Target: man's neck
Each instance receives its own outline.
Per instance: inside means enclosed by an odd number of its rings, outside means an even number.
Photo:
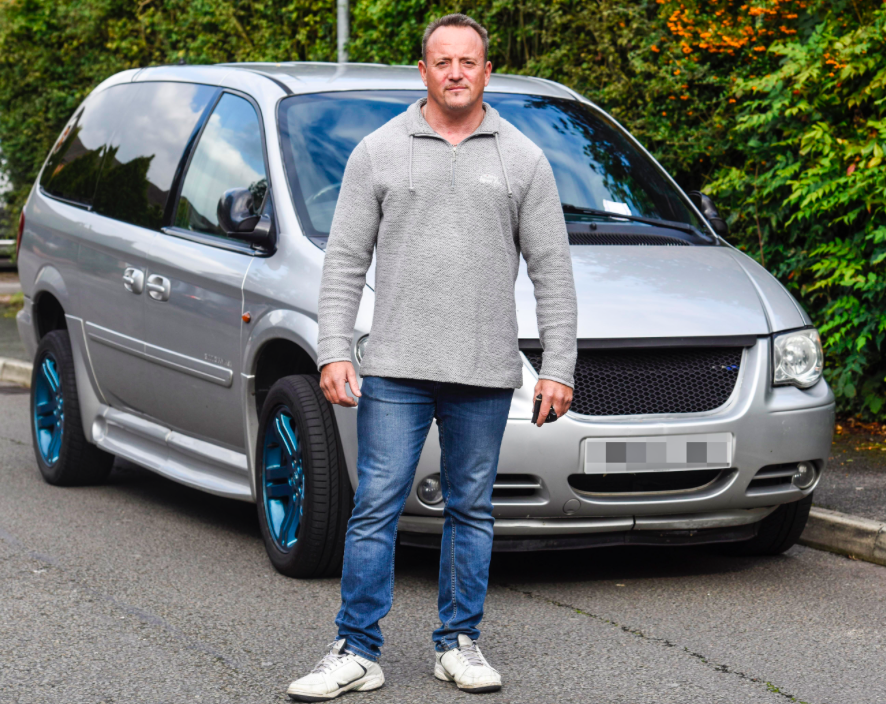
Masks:
[[[427,101],[422,108],[422,114],[429,126],[451,144],[456,145],[477,130],[486,115],[481,99],[468,110],[451,111],[443,109],[431,100]]]

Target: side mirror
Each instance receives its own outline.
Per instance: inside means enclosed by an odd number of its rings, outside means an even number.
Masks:
[[[698,191],[692,191],[688,193],[690,198],[703,215],[717,235],[722,238],[728,237],[729,231],[728,225],[720,215],[712,199],[707,195]]]
[[[217,208],[217,216],[219,225],[225,232],[230,237],[242,240],[262,249],[272,249],[276,243],[276,231],[270,208],[264,208],[268,211],[258,215],[254,211],[254,193],[245,187],[227,190],[220,199]],[[267,200],[270,206],[270,195]]]

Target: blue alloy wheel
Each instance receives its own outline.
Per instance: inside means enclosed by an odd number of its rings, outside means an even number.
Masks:
[[[292,416],[286,406],[280,406],[274,412],[265,432],[262,465],[262,485],[265,514],[269,532],[277,548],[284,552],[290,551],[296,543],[303,513],[305,497],[305,479],[300,437]]]
[[[62,443],[62,436],[64,429],[64,400],[57,361],[53,354],[48,353],[44,356],[37,375],[34,391],[34,424],[37,444],[41,457],[47,466],[52,466],[58,461]]]

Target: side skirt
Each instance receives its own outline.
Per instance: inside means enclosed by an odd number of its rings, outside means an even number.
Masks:
[[[102,449],[185,485],[217,495],[254,503],[246,455],[176,432],[158,424],[125,412],[102,405],[98,416],[94,418],[91,427],[93,442]]]

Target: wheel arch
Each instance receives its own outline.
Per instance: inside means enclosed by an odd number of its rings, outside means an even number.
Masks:
[[[32,303],[32,313],[38,343],[50,331],[67,329],[66,313],[69,295],[65,282],[60,272],[53,266],[46,265],[42,268],[36,277],[34,289],[31,295]]]
[[[243,350],[243,403],[249,472],[253,498],[257,496],[255,482],[255,458],[261,405],[272,385],[280,378],[294,374],[310,374],[320,376],[316,364],[316,343],[318,332],[317,322],[308,316],[292,310],[277,309],[267,311],[250,326]]]

